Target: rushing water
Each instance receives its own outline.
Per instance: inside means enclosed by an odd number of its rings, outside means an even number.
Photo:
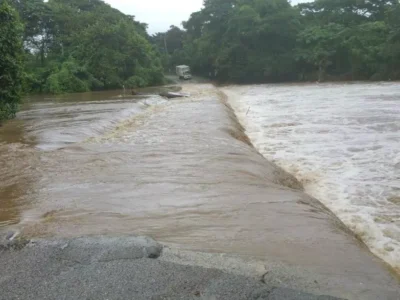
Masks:
[[[39,181],[45,179],[49,174],[43,174],[41,167],[45,166],[49,156],[54,155],[58,150],[94,137],[99,136],[112,129],[126,119],[142,113],[151,105],[165,103],[165,100],[157,96],[124,97],[118,92],[113,91],[97,93],[74,94],[56,97],[34,97],[27,100],[17,119],[7,122],[0,130],[0,167],[1,171],[0,178],[0,228],[10,225],[24,222],[22,215],[34,202],[38,198],[36,186]],[[62,171],[65,167],[57,162],[54,171]]]
[[[263,85],[225,88],[225,90],[235,111],[246,128],[246,132],[255,146],[266,158],[275,162],[302,182],[307,192],[321,201],[328,207],[379,256],[400,270],[400,84],[378,83],[376,84],[332,84],[310,85]]]
[[[12,230],[29,237],[71,237],[94,234],[127,235],[148,235],[162,242],[184,249],[233,254],[260,260],[257,265],[271,284],[335,295],[351,299],[398,299],[400,287],[381,262],[358,243],[335,217],[317,201],[304,194],[298,181],[260,155],[252,146],[232,110],[226,103],[226,96],[211,85],[189,85],[183,88],[191,97],[168,101],[158,96],[122,97],[119,92],[93,93],[55,97],[30,99],[16,118],[0,128],[0,232]],[[352,158],[341,159],[341,153],[352,153],[362,168],[374,169],[386,168],[381,181],[374,178],[373,192],[382,186],[396,183],[392,173],[396,171],[390,161],[395,159],[396,127],[395,98],[387,95],[388,91],[395,95],[396,86],[327,86],[233,87],[226,90],[249,132],[252,139],[263,154],[273,159],[298,176],[308,188],[329,186],[328,195],[341,195],[334,184],[343,182],[357,191],[366,191],[355,171],[346,165]],[[341,206],[352,214],[369,215],[346,198],[341,200]],[[361,93],[380,94],[377,98],[368,98],[364,103],[376,103],[372,118],[362,101]],[[347,139],[358,138],[357,145],[336,149],[341,132]],[[359,134],[364,125],[367,130],[378,130],[372,145]],[[343,113],[352,114],[347,106],[361,106],[356,120],[342,118]],[[395,192],[383,189],[391,200],[391,219],[395,225]],[[363,150],[372,152],[382,165],[368,162]],[[356,99],[352,104],[344,99],[346,89]],[[334,102],[318,99],[335,95],[342,100]],[[350,179],[331,182],[330,178],[342,178],[343,174],[352,175]],[[377,204],[366,207],[372,211],[385,208]],[[374,118],[381,120],[382,106],[386,117],[377,125]],[[302,93],[310,99],[300,102],[298,96]],[[341,122],[339,127],[328,122]],[[244,119],[250,102],[252,107]],[[335,175],[334,168],[343,170]],[[393,255],[398,250],[393,244]],[[319,178],[328,178],[328,184]],[[329,112],[336,108],[335,116]]]

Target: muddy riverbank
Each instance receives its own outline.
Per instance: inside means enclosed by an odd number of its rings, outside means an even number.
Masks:
[[[1,168],[8,171],[1,174],[0,194],[6,205],[1,208],[4,220],[5,211],[13,212],[12,221],[5,221],[4,229],[20,231],[22,235],[31,238],[70,238],[89,235],[147,235],[175,249],[213,253],[223,253],[250,260],[267,274],[264,280],[281,286],[352,299],[397,299],[400,289],[398,281],[391,275],[386,266],[344,229],[338,219],[316,200],[306,195],[299,184],[294,178],[263,158],[249,143],[231,109],[225,105],[220,92],[210,85],[185,85],[184,91],[190,93],[192,97],[169,102],[157,97],[133,103],[126,99],[117,101],[111,97],[94,101],[38,102],[22,113],[15,123],[21,132],[19,140],[1,143]]]

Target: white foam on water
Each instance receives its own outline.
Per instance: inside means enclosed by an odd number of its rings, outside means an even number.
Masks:
[[[400,84],[388,83],[358,84],[281,85],[234,86],[223,89],[254,145],[265,157],[296,176],[304,185],[306,192],[317,198],[336,214],[340,219],[368,245],[372,252],[383,259],[395,268],[400,271]]]

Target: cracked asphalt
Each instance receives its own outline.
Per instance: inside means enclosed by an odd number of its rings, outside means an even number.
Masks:
[[[220,299],[289,300],[333,300],[338,298],[327,296],[317,296],[297,291],[268,285],[253,278],[231,274],[218,270],[163,261],[159,259],[164,247],[148,237],[99,237],[79,238],[68,240],[39,240],[33,241],[17,240],[0,244],[0,299],[94,299],[150,299],[154,300],[169,299],[203,299],[216,300]]]

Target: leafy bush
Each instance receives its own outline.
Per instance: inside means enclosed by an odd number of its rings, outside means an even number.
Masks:
[[[74,60],[70,59],[62,64],[61,69],[57,72],[50,75],[47,79],[45,87],[45,92],[55,94],[65,93],[72,92],[84,92],[89,91],[89,84],[77,76],[86,77],[87,75],[85,70],[78,66]]]

